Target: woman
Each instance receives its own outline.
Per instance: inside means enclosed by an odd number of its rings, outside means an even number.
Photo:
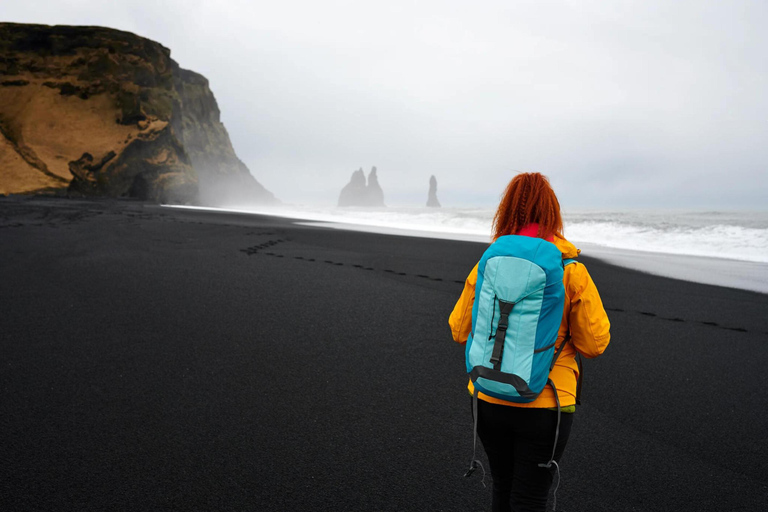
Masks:
[[[556,343],[557,348],[566,343],[549,375],[556,388],[561,414],[557,444],[553,447],[558,420],[557,403],[554,389],[548,385],[535,400],[529,403],[515,403],[478,393],[477,431],[487,455],[493,480],[492,511],[545,511],[553,474],[542,463],[550,460],[559,461],[570,433],[576,401],[579,368],[575,360],[577,353],[592,359],[604,352],[610,340],[609,322],[595,285],[583,264],[576,262],[564,266],[565,305]],[[507,187],[494,218],[494,241],[507,234],[541,238],[553,243],[560,251],[563,259],[575,259],[580,251],[562,236],[563,229],[559,203],[546,177],[538,173],[524,173],[514,177]],[[472,308],[474,303],[478,269],[477,264],[467,278],[463,292],[450,316],[450,324],[454,340],[463,344],[472,330]],[[475,392],[471,379],[468,387],[471,395]]]

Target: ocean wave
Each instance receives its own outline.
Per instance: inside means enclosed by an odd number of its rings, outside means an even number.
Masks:
[[[585,242],[614,248],[674,254],[713,257],[768,263],[768,229],[759,229],[730,225],[712,225],[696,228],[668,225],[656,227],[647,225],[635,225],[616,222],[583,221],[571,223],[567,226],[566,235],[575,242]]]

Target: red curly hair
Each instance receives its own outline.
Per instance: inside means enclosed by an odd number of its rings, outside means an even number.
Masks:
[[[495,240],[501,236],[515,234],[530,224],[537,223],[538,227],[537,237],[545,239],[554,235],[562,236],[563,226],[559,202],[547,178],[539,173],[521,173],[514,177],[507,186],[493,220],[493,239]]]

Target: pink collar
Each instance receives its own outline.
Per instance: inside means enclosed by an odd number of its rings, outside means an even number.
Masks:
[[[518,231],[516,234],[522,236],[533,237],[537,237],[539,227],[538,223],[531,223]],[[550,242],[554,242],[554,235],[550,235],[544,238],[544,239]]]

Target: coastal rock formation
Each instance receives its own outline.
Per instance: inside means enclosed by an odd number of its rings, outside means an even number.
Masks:
[[[361,201],[367,194],[366,179],[363,171],[361,167],[359,170],[353,172],[349,183],[341,190],[338,202],[338,206],[358,206]]]
[[[33,25],[0,23],[0,193],[70,192],[115,197],[125,196],[157,201],[217,205],[235,202],[275,202],[274,197],[257,182],[236,155],[220,118],[218,106],[205,78],[197,73],[181,69],[170,57],[170,50],[157,43],[130,33],[107,28]]]
[[[338,202],[338,206],[385,207],[383,191],[378,182],[376,166],[374,166],[370,172],[366,184],[366,178],[361,168],[353,173],[349,182],[341,191]]]
[[[378,181],[376,167],[374,166],[368,176],[367,197],[368,206],[379,207],[385,207],[383,191]]]
[[[428,198],[426,206],[429,207],[441,207],[436,195],[437,187],[437,181],[434,175],[432,175],[429,181],[429,185]]]

